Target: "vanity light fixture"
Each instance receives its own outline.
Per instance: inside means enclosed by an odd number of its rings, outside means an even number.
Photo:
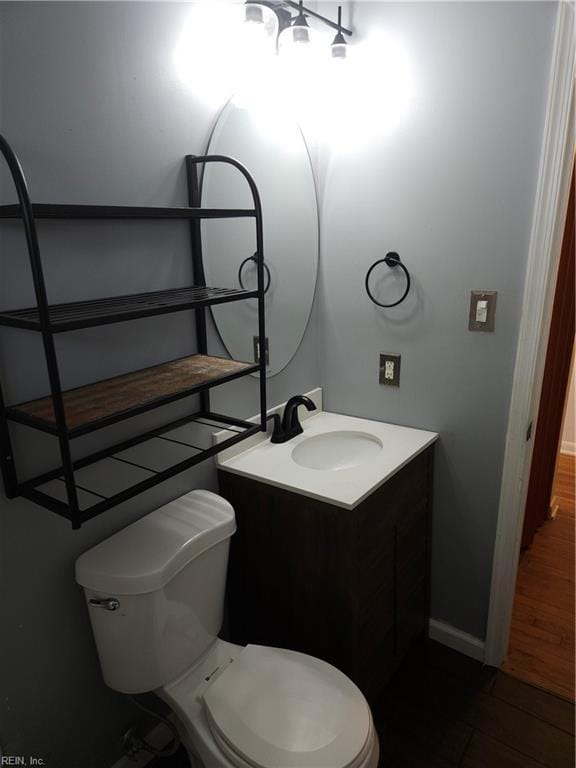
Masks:
[[[303,7],[303,0],[300,0],[298,15],[292,20],[291,24],[282,31],[278,38],[278,46],[280,51],[291,49],[295,46],[304,46],[308,47],[314,44],[314,32],[309,26]]]
[[[347,58],[347,44],[342,32],[341,18],[342,16],[342,7],[338,6],[338,30],[331,45],[331,52],[332,58],[341,60]]]
[[[342,14],[342,7],[338,6],[338,23],[334,22],[322,15],[305,7],[302,0],[295,2],[291,0],[245,0],[245,24],[250,26],[254,31],[261,30],[260,34],[270,40],[274,40],[278,50],[286,53],[311,49],[315,44],[315,31],[308,25],[308,18],[313,17],[336,31],[336,35],[331,45],[331,52],[332,58],[341,60],[346,58],[346,40],[344,35],[351,36],[352,31],[342,26],[341,22]],[[293,17],[291,13],[292,9],[297,10],[297,15]]]

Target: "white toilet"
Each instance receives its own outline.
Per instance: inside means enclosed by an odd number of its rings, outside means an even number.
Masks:
[[[82,555],[76,562],[76,579],[84,588],[104,679],[111,688],[128,694],[154,692],[166,702],[177,715],[180,734],[194,766],[213,768],[377,768],[379,747],[368,704],[359,689],[341,672],[321,660],[292,651],[249,645],[245,648],[218,639],[222,621],[229,542],[235,530],[234,510],[226,500],[209,491],[194,491],[140,519]]]

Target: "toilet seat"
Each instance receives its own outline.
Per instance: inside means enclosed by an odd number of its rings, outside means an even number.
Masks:
[[[365,698],[356,686],[340,671],[319,659],[291,651],[248,645],[203,694],[204,707],[213,736],[231,762],[240,767],[255,766],[262,768],[353,768],[362,762],[371,743],[372,731],[371,715]]]
[[[372,724],[371,724],[369,737],[362,751],[355,760],[343,768],[374,768],[378,763],[378,741]],[[210,732],[221,754],[229,761],[225,764],[238,768],[256,768],[253,762],[248,762],[243,758],[222,739],[216,732],[211,730]],[[219,768],[222,768],[222,764],[218,763]],[[304,764],[300,768],[307,768]],[[333,766],[326,766],[326,768],[333,768]],[[277,767],[275,768],[284,768],[284,766]],[[340,765],[336,768],[342,768]]]

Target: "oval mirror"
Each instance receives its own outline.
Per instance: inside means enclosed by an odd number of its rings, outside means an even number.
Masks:
[[[266,335],[268,342],[267,375],[272,376],[281,371],[293,357],[304,335],[313,303],[317,275],[319,242],[317,200],[310,158],[303,136],[297,124],[279,116],[278,111],[243,108],[233,98],[221,112],[210,139],[207,154],[220,154],[233,157],[243,164],[255,179],[262,200],[264,260],[269,272],[270,285],[266,293]],[[204,268],[207,285],[256,289],[256,267],[251,258],[255,251],[255,229],[253,217],[223,220],[206,220],[202,222]],[[248,361],[256,359],[255,337],[257,333],[257,300],[249,300],[212,307],[214,320],[222,341],[233,359]],[[233,167],[215,163],[206,165],[202,180],[202,207],[253,208],[248,184]]]

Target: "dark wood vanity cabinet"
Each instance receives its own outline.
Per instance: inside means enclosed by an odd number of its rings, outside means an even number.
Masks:
[[[252,643],[288,648],[317,656],[337,666],[355,681],[371,701],[375,700],[415,638],[427,630],[429,605],[430,543],[433,447],[418,455],[353,510],[348,510],[234,474],[219,471],[220,492],[235,507],[238,529],[232,540],[228,578],[229,640],[242,644]]]

